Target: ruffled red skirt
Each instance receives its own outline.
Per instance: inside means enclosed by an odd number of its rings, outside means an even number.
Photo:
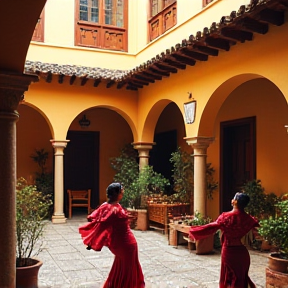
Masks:
[[[138,250],[137,243],[133,244],[125,245],[125,250],[121,247],[121,243],[118,244],[119,248],[114,247],[110,247],[111,252],[115,255],[115,258],[111,269],[108,277],[104,284],[103,288],[144,288],[145,286],[144,278],[138,257]]]
[[[230,246],[228,247],[224,245],[222,246],[221,265],[220,279],[219,288],[256,288],[255,284],[251,280],[248,275],[250,264],[250,257],[249,253],[247,249],[244,245],[242,246]]]

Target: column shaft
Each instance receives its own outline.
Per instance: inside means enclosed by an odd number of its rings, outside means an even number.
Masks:
[[[206,192],[207,187],[206,176],[206,167],[207,149],[209,146],[209,144],[215,139],[210,137],[194,137],[190,138],[186,138],[187,143],[193,147],[194,153],[194,213],[199,211],[202,215],[206,215],[206,202],[207,196],[206,197],[207,190]]]
[[[16,111],[25,91],[27,91],[29,86],[32,81],[37,82],[39,77],[30,75],[4,74],[1,70],[0,75],[0,155],[0,217],[1,221],[0,230],[0,287],[10,288],[14,288],[16,283],[16,208],[16,126],[16,122],[19,116]]]
[[[50,140],[54,149],[55,153],[54,154],[54,161],[55,165],[54,170],[54,212],[52,218],[52,222],[55,223],[66,223],[66,220],[64,212],[64,179],[63,174],[64,176],[64,165],[63,163],[64,149],[69,141],[70,140],[58,141],[54,140]]]
[[[0,260],[1,258],[0,267],[0,287],[15,287],[16,256],[15,255],[16,244],[15,237],[15,203],[16,169],[16,121],[18,118],[16,114],[4,114],[0,112],[0,130],[3,137],[1,135],[0,146],[0,161],[1,165],[0,172],[0,217],[1,221],[0,230]]]

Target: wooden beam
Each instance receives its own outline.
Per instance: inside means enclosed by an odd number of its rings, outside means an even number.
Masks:
[[[156,80],[162,80],[162,76],[158,75],[157,75],[151,71],[147,70],[146,71],[142,71],[142,74],[146,76],[151,77]]]
[[[199,52],[207,54],[211,56],[218,56],[219,52],[219,50],[217,49],[212,48],[207,46],[196,43],[197,44],[193,45],[193,50],[195,51],[199,51]]]
[[[72,75],[70,78],[70,82],[69,80],[70,85],[74,85],[72,84],[74,83],[76,79],[76,75]]]
[[[58,83],[61,84],[65,81],[64,80],[65,74],[61,74],[63,73],[59,74],[58,79]]]
[[[155,67],[158,68],[162,70],[167,71],[169,73],[177,73],[178,70],[176,68],[172,67],[167,64],[166,65],[162,62],[156,62],[158,63],[154,63],[153,66],[157,66]]]
[[[172,56],[171,57],[175,58],[176,60],[186,64],[187,65],[194,66],[196,63],[197,62],[193,59],[183,56],[179,54],[174,53],[170,55]]]
[[[210,37],[206,37],[205,41],[207,44],[207,45],[218,48],[223,50],[228,51],[230,50],[230,44],[228,40],[217,37],[209,36]]]
[[[189,57],[190,57],[195,60],[203,61],[207,61],[208,59],[208,55],[201,53],[193,51],[192,51],[188,48],[183,48],[181,49],[180,50],[181,54],[183,54]]]
[[[117,89],[120,89],[126,85],[128,83],[125,81],[120,81],[122,82],[118,82],[117,85]]]
[[[115,83],[115,81],[113,80],[111,80],[107,83],[106,88],[111,88]]]
[[[170,58],[165,58],[164,61],[165,63],[169,64],[169,65],[174,67],[178,69],[184,70],[186,69],[186,65],[181,63],[181,62],[178,61]]]
[[[138,79],[142,81],[146,81],[150,83],[155,83],[155,80],[151,77],[147,76],[149,75],[138,74],[134,74],[136,75],[132,75],[137,79]]]
[[[149,82],[139,79],[137,79],[133,77],[131,77],[130,80],[134,83],[141,85],[143,85],[148,86],[149,84]]]
[[[232,27],[226,26],[228,27],[223,27],[221,30],[221,35],[223,35],[225,37],[231,38],[241,42],[242,43],[244,43],[247,39],[247,41],[251,41],[253,38],[253,32],[242,30],[236,29]]]
[[[169,77],[170,75],[168,72],[160,71],[159,70],[152,67],[149,67],[147,72],[152,73],[150,74],[155,75],[163,77],[163,76],[165,77]]]
[[[97,78],[99,79],[95,79],[94,82],[93,86],[96,87],[98,87],[99,83],[100,85],[101,79],[102,78]]]
[[[274,10],[267,8],[266,8],[261,11],[260,10],[259,16],[260,14],[260,20],[269,22],[270,23],[274,25],[281,26],[285,21],[285,13],[283,10],[277,11],[279,10]]]
[[[52,78],[53,76],[51,72],[52,71],[49,71],[46,77],[46,81],[47,83],[51,83],[52,82]]]
[[[249,17],[244,17],[246,18],[241,19],[241,21],[238,21],[239,24],[245,28],[251,31],[261,34],[265,34],[268,32],[269,28],[269,27],[268,23],[266,23],[260,22],[254,19]]]
[[[79,85],[84,86],[86,84],[89,79],[87,77],[83,77],[81,80],[81,84]]]
[[[130,86],[132,86],[138,88],[143,88],[143,85],[139,84],[138,84],[134,82],[129,81],[128,84]]]

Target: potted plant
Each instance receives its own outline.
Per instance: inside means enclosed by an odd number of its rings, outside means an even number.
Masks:
[[[32,185],[28,185],[26,179],[22,178],[17,179],[16,188],[16,287],[26,288],[37,287],[38,272],[43,263],[33,257],[38,255],[42,248],[41,239],[46,222],[45,220],[49,212],[49,208],[52,202],[49,195],[45,195],[41,192],[37,191],[36,186]]]
[[[113,180],[119,182],[125,187],[125,192],[120,204],[126,208],[129,212],[137,218],[134,228],[141,230],[148,230],[147,202],[150,195],[156,193],[161,193],[169,183],[169,180],[165,179],[161,174],[154,171],[152,166],[147,165],[140,172],[137,160],[137,151],[130,145],[126,145],[121,151],[120,156],[116,157],[110,159],[111,166],[116,172]],[[132,221],[132,227],[134,226]]]
[[[247,181],[242,187],[242,191],[247,194],[250,198],[250,202],[245,209],[246,212],[260,221],[261,220],[267,218],[272,215],[275,215],[276,211],[276,207],[275,205],[280,199],[273,193],[265,193],[265,189],[262,185],[261,180],[257,179],[253,179],[255,180]],[[270,250],[271,246],[263,237],[259,234],[257,229],[253,229],[244,237],[243,242],[248,245],[261,250],[261,251]]]
[[[266,269],[266,282],[269,287],[288,287],[288,224],[288,194],[285,194],[279,201],[276,205],[276,213],[273,215],[260,221],[260,226],[258,230],[259,234],[271,244],[276,248],[276,252],[269,253],[268,262],[268,266]]]
[[[53,173],[47,171],[47,169],[46,164],[49,157],[49,152],[42,148],[40,149],[35,149],[34,153],[30,155],[30,158],[38,165],[39,171],[35,172],[35,185],[39,191],[40,191],[45,195],[51,195],[51,199],[53,203],[54,197],[54,188]],[[49,211],[49,216],[52,216],[53,212],[53,204],[52,202]]]
[[[175,193],[172,195],[175,200],[184,203],[190,203],[190,210],[193,211],[194,181],[194,156],[191,154],[185,151],[179,146],[177,150],[171,154],[170,162],[173,164],[173,189]],[[213,192],[218,188],[218,184],[213,177],[215,171],[211,164],[212,163],[206,163],[206,193],[207,199],[213,199]]]

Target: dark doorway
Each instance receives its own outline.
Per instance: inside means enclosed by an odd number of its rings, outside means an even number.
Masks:
[[[67,145],[64,156],[65,162],[64,171],[65,207],[67,210],[67,189],[77,190],[86,189],[92,189],[91,196],[91,204],[92,208],[96,208],[99,204],[99,132],[69,131],[67,137],[70,141]]]
[[[170,180],[171,183],[172,179],[172,172],[173,166],[171,162],[170,163],[171,153],[176,151],[177,149],[177,130],[170,130],[172,131],[168,131],[155,134],[154,139],[154,141],[156,144],[150,152],[150,159],[149,164],[153,166],[155,172],[160,173],[166,178]]]
[[[231,200],[237,191],[239,191],[245,182],[255,179],[256,175],[256,133],[255,129],[256,121],[256,117],[250,117],[232,121],[222,122],[220,125],[221,138],[220,143],[221,150],[220,155],[221,178],[220,191],[220,208],[221,212],[227,211],[231,210]]]

